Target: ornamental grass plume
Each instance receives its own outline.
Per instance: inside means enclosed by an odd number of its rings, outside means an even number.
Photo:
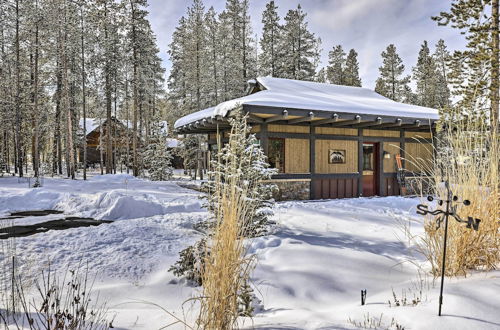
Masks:
[[[455,221],[451,216],[449,220],[446,266],[446,275],[451,276],[465,275],[472,270],[491,270],[497,268],[500,262],[500,200],[499,163],[500,147],[498,135],[488,129],[486,125],[468,121],[461,121],[457,123],[448,123],[439,133],[439,140],[435,143],[434,162],[429,167],[429,178],[433,184],[432,190],[434,195],[441,199],[446,199],[447,193],[443,182],[448,180],[453,194],[463,200],[468,200],[472,203],[468,206],[458,203],[457,214],[463,219],[472,216],[481,220],[478,231],[466,228],[464,224]],[[434,217],[427,217],[424,226],[425,232],[418,240],[418,248],[431,264],[433,276],[441,276],[441,269],[443,246],[444,224],[438,230]]]

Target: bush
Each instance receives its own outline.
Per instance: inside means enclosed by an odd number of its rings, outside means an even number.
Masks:
[[[463,219],[472,216],[481,220],[479,230],[475,231],[466,228],[464,224],[456,222],[452,217],[449,218],[446,275],[450,276],[465,275],[471,270],[490,270],[496,268],[500,260],[500,205],[499,158],[500,152],[498,136],[492,133],[484,126],[471,123],[464,123],[458,124],[448,123],[446,128],[440,134],[439,148],[434,151],[436,155],[431,174],[434,180],[434,194],[441,199],[446,199],[447,192],[443,181],[448,180],[454,196],[470,200],[471,205],[467,206],[457,203],[457,214]],[[418,243],[418,247],[431,264],[433,275],[440,276],[441,270],[443,243],[444,225],[438,229],[434,218],[428,217],[425,222],[425,233]]]

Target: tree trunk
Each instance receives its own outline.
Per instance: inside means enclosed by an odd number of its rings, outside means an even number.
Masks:
[[[82,104],[83,126],[83,133],[84,131],[83,138],[83,180],[87,180],[87,138],[86,115],[86,86],[85,59],[84,36],[85,31],[84,28],[84,22],[83,3],[81,3],[80,6],[81,31],[81,58],[82,80]]]
[[[137,46],[135,12],[134,4],[132,1],[131,5],[132,15],[132,34],[133,68],[133,176],[139,176],[138,159],[138,135],[137,127],[138,103],[138,94],[137,81],[138,77],[137,68]]]
[[[106,174],[112,173],[112,127],[114,126],[111,118],[112,114],[112,101],[111,74],[110,61],[109,57],[111,56],[109,48],[110,40],[109,41],[108,20],[108,8],[105,2],[104,9],[104,28],[105,40],[106,44],[105,47],[105,57],[106,55],[105,64],[105,87],[106,109],[106,130],[105,128],[106,136],[106,161],[105,159]]]
[[[22,120],[21,115],[21,88],[20,65],[20,56],[19,23],[19,0],[16,0],[15,7],[16,14],[15,33],[16,72],[16,87],[15,114],[16,122],[15,135],[17,160],[16,165],[18,172],[20,177],[23,177],[23,156],[22,147],[23,147],[21,131]]]
[[[34,174],[37,179],[40,175],[39,171],[40,167],[39,139],[39,126],[38,93],[38,68],[39,46],[39,30],[38,21],[35,24],[35,43],[34,66],[34,73],[33,108],[34,112],[33,116],[34,120],[34,139],[33,156]],[[38,0],[35,3],[35,10],[38,10]]]
[[[499,0],[492,0],[492,40],[493,42],[492,47],[491,70],[491,77],[492,79],[490,87],[491,97],[491,124],[493,133],[498,133],[499,125],[499,100],[500,94],[499,71],[500,68],[499,63],[500,50],[499,43],[500,32],[499,21]]]

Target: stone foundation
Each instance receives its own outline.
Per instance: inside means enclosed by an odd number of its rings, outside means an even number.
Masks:
[[[310,180],[271,180],[268,182],[275,184],[279,189],[273,194],[273,198],[278,201],[293,200],[308,200],[310,197]]]

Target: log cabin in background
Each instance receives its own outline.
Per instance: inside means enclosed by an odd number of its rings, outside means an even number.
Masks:
[[[433,158],[432,135],[439,116],[437,110],[392,101],[366,88],[352,87],[267,77],[263,77],[249,82],[248,95],[180,118],[175,124],[176,131],[181,134],[208,134],[209,150],[215,150],[217,128],[228,138],[229,127],[227,118],[239,110],[248,114],[248,119],[261,144],[271,166],[278,169],[280,173],[272,178],[280,189],[279,199],[317,199],[399,195],[401,191],[397,178],[398,168],[396,158],[401,156],[403,169],[412,176],[419,176]]]
[[[131,122],[124,120],[118,120],[112,116],[112,125],[110,125],[111,130],[112,142],[113,160],[118,168],[127,166],[127,154],[129,161],[129,168],[131,168],[133,144],[132,143],[133,131]],[[101,151],[99,147],[101,142],[103,147],[102,154],[102,163],[105,167],[106,157],[106,138],[108,122],[104,119],[86,118],[87,166],[94,167],[100,164],[101,160]],[[166,147],[170,150],[177,148],[179,143],[178,139],[166,138],[165,141]],[[172,164],[174,168],[182,168],[183,160],[175,153],[173,153]],[[80,149],[78,155],[78,162],[83,163],[83,149]],[[168,132],[168,125],[166,121],[161,122],[166,135]],[[80,121],[80,128],[83,133],[83,118]],[[138,139],[139,149],[144,142]],[[100,137],[103,136],[102,142]]]

